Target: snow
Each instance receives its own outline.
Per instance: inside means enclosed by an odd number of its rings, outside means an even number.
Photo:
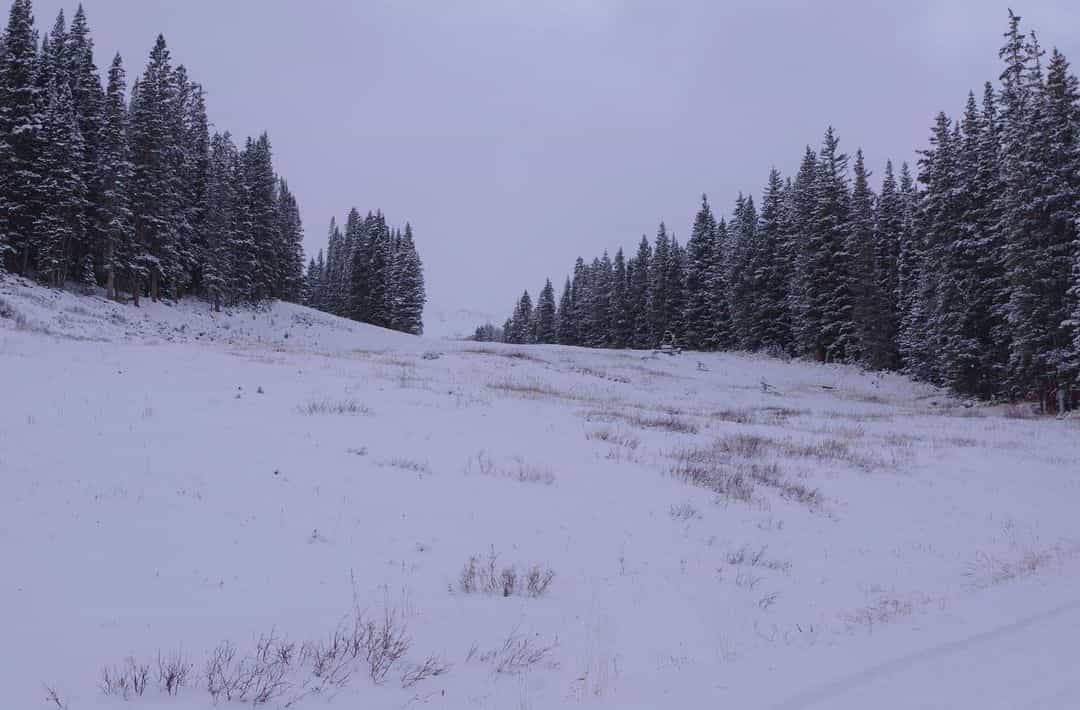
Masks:
[[[738,354],[661,355],[543,346],[505,346],[414,338],[285,304],[214,314],[199,300],[129,306],[42,288],[8,277],[0,282],[0,473],[0,625],[5,637],[0,673],[5,708],[42,707],[49,686],[71,710],[132,707],[205,708],[212,704],[201,677],[206,658],[225,639],[248,654],[257,635],[271,632],[298,642],[322,640],[356,606],[377,620],[388,609],[407,625],[410,650],[377,685],[361,662],[347,686],[301,697],[292,708],[374,708],[730,707],[743,708],[1071,707],[1080,704],[1075,639],[1080,626],[1079,421],[1025,418],[1022,410],[965,404],[899,376]],[[195,666],[191,683],[173,698],[151,689],[128,702],[100,691],[101,670],[132,657],[149,664],[180,649]],[[551,588],[538,598],[462,593],[458,579],[469,558],[495,552],[501,566],[551,568]],[[750,501],[723,496],[671,474],[688,450],[723,474],[775,463],[779,484],[750,480]],[[506,639],[548,651],[527,667],[496,669]],[[403,689],[401,671],[435,653],[449,669]],[[294,666],[274,708],[311,689],[310,668]],[[797,490],[819,492],[820,501],[781,494]]]

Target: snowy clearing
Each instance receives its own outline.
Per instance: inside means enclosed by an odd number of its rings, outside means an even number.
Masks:
[[[133,308],[4,279],[0,283],[0,356],[6,376],[0,413],[0,623],[6,641],[0,673],[5,708],[209,708],[207,668],[213,666],[218,704],[253,703],[301,708],[546,708],[580,705],[617,708],[1071,707],[1080,703],[1075,637],[1080,627],[1080,420],[1031,419],[1022,408],[968,406],[900,376],[733,354],[656,354],[436,341],[389,332],[286,304],[214,315],[198,300]],[[159,687],[159,655],[165,671],[192,667],[173,697]]]

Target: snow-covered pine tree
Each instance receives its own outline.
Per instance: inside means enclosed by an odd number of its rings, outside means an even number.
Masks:
[[[712,268],[709,279],[711,319],[712,327],[709,341],[713,349],[726,350],[734,347],[735,341],[732,319],[729,265],[731,261],[732,245],[729,230],[725,219],[721,218],[717,223],[714,243]]]
[[[843,338],[845,326],[852,318],[852,303],[848,277],[850,270],[848,255],[845,248],[850,197],[847,184],[847,156],[839,151],[839,142],[831,125],[826,131],[818,158],[814,184],[814,210],[808,234],[803,287],[804,309],[801,315],[801,338],[804,350],[820,361],[844,360],[846,343]]]
[[[95,172],[97,203],[93,212],[97,225],[107,298],[117,298],[122,287],[136,295],[142,280],[137,272],[139,262],[134,237],[134,222],[130,204],[130,193],[133,170],[130,145],[128,141],[128,118],[125,100],[126,79],[121,57],[118,53],[111,63],[97,146],[98,156]]]
[[[761,205],[756,232],[758,248],[755,253],[755,276],[758,287],[754,317],[751,327],[752,339],[765,349],[774,353],[787,353],[791,338],[791,321],[788,310],[788,290],[791,280],[790,268],[784,222],[785,206],[785,187],[778,170],[774,168],[770,172]]]
[[[38,212],[40,177],[37,173],[40,144],[38,133],[41,122],[36,76],[38,34],[35,28],[31,0],[13,0],[3,38],[4,52],[0,54],[0,236],[0,262],[6,263],[11,270],[26,273],[32,266],[34,220]]]
[[[277,215],[277,195],[278,181],[273,169],[271,146],[268,136],[265,132],[257,139],[248,139],[242,158],[245,173],[246,207],[249,223],[250,239],[254,249],[251,278],[252,291],[244,296],[249,300],[260,301],[274,297],[274,288],[278,280],[280,266],[277,262],[278,246],[280,239]]]
[[[625,348],[629,346],[632,339],[632,333],[633,315],[631,309],[629,282],[626,260],[622,248],[618,248],[612,264],[611,300],[611,325],[610,329],[611,339],[610,346],[616,348]]]
[[[890,159],[886,164],[879,198],[874,231],[874,270],[876,274],[878,322],[875,328],[880,359],[879,367],[892,370],[898,369],[900,364],[897,344],[900,314],[899,297],[900,293],[899,278],[900,253],[904,232],[904,213],[901,193],[896,178],[893,164]]]
[[[753,340],[758,290],[756,267],[758,247],[755,234],[757,217],[753,199],[738,193],[729,228],[729,241],[731,248],[727,273],[733,340],[736,347],[746,350],[756,350],[761,345]]]
[[[671,254],[670,243],[665,224],[661,220],[654,240],[653,255],[650,261],[649,280],[649,294],[650,322],[649,341],[655,346],[669,328],[667,320],[669,315],[667,279],[670,272],[670,263]]]
[[[792,354],[813,355],[817,313],[813,310],[810,296],[811,241],[816,205],[816,187],[818,167],[817,153],[807,145],[797,174],[793,182],[787,216],[787,238],[793,272],[788,307],[792,315]]]
[[[380,327],[390,327],[392,319],[392,235],[382,214],[378,213],[369,235],[371,256],[368,275],[369,291],[369,306],[367,322]]]
[[[632,317],[632,339],[633,347],[638,348],[654,347],[656,343],[652,336],[651,311],[651,274],[653,270],[653,252],[646,236],[642,234],[629,278],[629,295]]]
[[[712,333],[710,279],[714,257],[713,253],[716,227],[715,221],[705,193],[701,199],[701,206],[695,218],[689,239],[686,246],[686,279],[685,283],[686,309],[684,315],[684,336],[686,347],[693,349],[704,349],[708,344]]]
[[[170,54],[163,36],[159,35],[151,52],[148,64],[133,92],[131,114],[131,138],[135,167],[132,185],[132,198],[136,237],[146,256],[142,266],[147,271],[150,298],[157,300],[183,273],[179,226],[177,216],[182,203],[178,181],[176,156],[177,152],[175,124],[178,100]]]
[[[866,167],[862,150],[857,148],[853,172],[854,176],[845,245],[849,268],[846,274],[851,301],[851,318],[842,326],[846,357],[850,360],[877,369],[884,367],[887,356],[887,345],[881,341],[881,305],[879,295],[880,276],[876,270],[875,247],[875,197],[869,183],[870,174]]]
[[[536,343],[551,344],[557,342],[556,325],[556,306],[554,288],[549,278],[539,294],[536,306]]]
[[[556,334],[558,343],[566,345],[573,345],[576,338],[577,327],[574,320],[573,289],[571,281],[568,275],[562,289],[556,314]]]
[[[72,258],[75,247],[85,235],[86,187],[80,171],[83,154],[83,142],[74,110],[70,86],[64,76],[54,75],[48,90],[48,105],[43,114],[41,133],[43,148],[39,158],[38,169],[42,189],[49,197],[43,203],[34,224],[34,232],[38,247],[38,269],[43,279],[52,286],[62,286],[72,268]]]
[[[348,280],[349,292],[349,317],[358,321],[365,322],[369,316],[369,306],[370,288],[368,272],[371,258],[370,247],[371,242],[368,232],[369,220],[362,219],[358,210],[353,206],[347,217],[344,237],[349,260]]]
[[[86,208],[84,237],[74,245],[73,264],[78,266],[83,281],[91,286],[95,280],[95,270],[102,262],[104,250],[104,224],[97,212],[103,200],[101,193],[101,158],[100,149],[101,135],[104,128],[104,95],[93,55],[93,44],[85,12],[80,3],[67,34],[65,51],[68,79],[71,87],[73,108],[84,145],[82,166],[78,167],[82,181],[86,187]]]
[[[415,245],[414,235],[410,223],[406,222],[405,229],[401,237],[395,262],[395,273],[393,281],[394,293],[394,306],[393,327],[400,331],[416,335],[423,334],[423,311],[426,300],[422,263]]]
[[[304,282],[303,242],[304,234],[298,203],[294,195],[290,191],[286,180],[282,178],[279,182],[276,208],[278,224],[277,228],[278,240],[276,258],[278,264],[277,281],[274,291],[274,296],[282,300],[293,302],[301,302],[303,298]]]

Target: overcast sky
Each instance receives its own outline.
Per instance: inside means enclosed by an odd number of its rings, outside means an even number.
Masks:
[[[739,190],[759,195],[771,165],[792,173],[806,144],[817,145],[827,124],[834,124],[846,152],[861,146],[879,178],[886,157],[904,161],[925,141],[935,112],[960,113],[967,91],[998,75],[997,53],[1009,3],[992,0],[838,1],[726,0],[649,1],[583,0],[423,1],[85,0],[101,68],[119,50],[132,77],[142,69],[156,33],[164,33],[174,57],[206,88],[214,127],[241,135],[270,131],[277,166],[299,198],[310,255],[324,245],[328,220],[355,205],[363,211],[380,207],[394,224],[412,222],[426,270],[431,309],[473,308],[504,316],[523,286],[534,294],[548,275],[560,285],[574,258],[632,245],[662,219],[684,239],[703,191],[726,214]],[[1080,1],[1019,0],[1012,5],[1047,47],[1055,46],[1080,63]],[[34,0],[39,29],[48,29],[61,6],[71,18],[76,3]]]

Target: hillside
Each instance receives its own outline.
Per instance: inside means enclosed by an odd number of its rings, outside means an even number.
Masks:
[[[263,690],[269,707],[322,708],[671,708],[1066,707],[1080,703],[1073,648],[1080,625],[1080,477],[1080,421],[1033,418],[1023,408],[970,406],[901,376],[738,354],[681,354],[450,342],[401,335],[287,304],[213,314],[199,301],[131,307],[45,289],[11,277],[0,280],[0,482],[0,625],[9,649],[0,665],[0,693],[11,708],[208,708],[207,662],[235,655],[214,674],[220,704],[250,703]],[[193,665],[175,698],[159,690],[158,657]],[[150,670],[145,695],[119,687],[129,657]],[[113,694],[102,692],[104,668]]]

